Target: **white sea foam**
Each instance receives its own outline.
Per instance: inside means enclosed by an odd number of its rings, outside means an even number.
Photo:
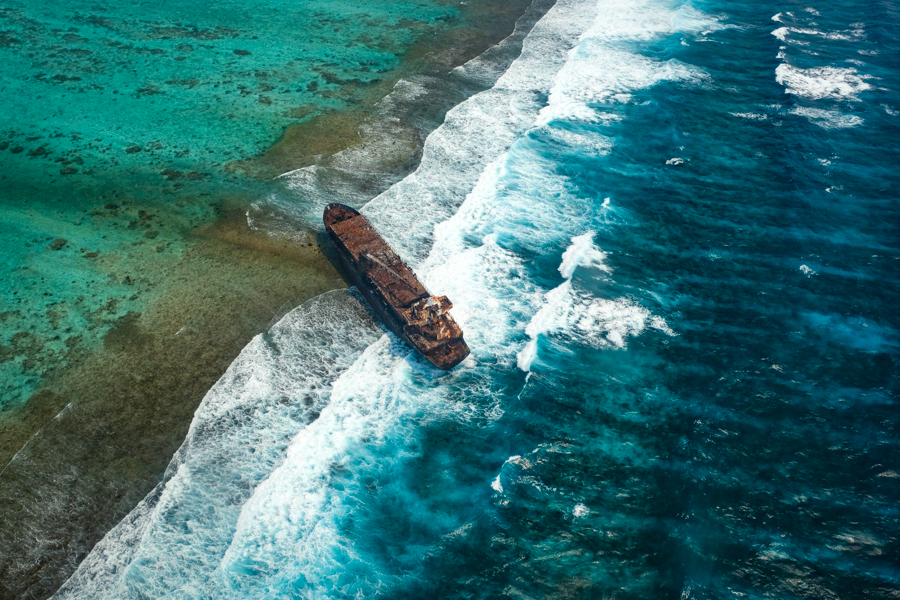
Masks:
[[[589,232],[572,238],[572,243],[563,254],[559,270],[564,279],[571,279],[576,268],[581,267],[595,268],[610,273],[610,269],[604,262],[607,257],[606,253],[599,249],[593,244],[594,232]]]
[[[502,494],[504,490],[501,480],[503,476],[503,469],[509,464],[514,465],[523,470],[527,470],[531,468],[532,464],[528,459],[518,455],[515,455],[508,458],[503,464],[496,478],[492,481],[491,486],[495,491]]]
[[[582,41],[571,53],[554,86],[548,106],[541,110],[540,125],[556,120],[603,121],[604,113],[597,105],[628,102],[633,91],[646,88],[663,81],[676,81],[698,85],[709,81],[709,77],[703,70],[676,60],[656,61],[631,51],[624,42],[647,41],[677,32],[688,34],[700,34],[731,27],[723,23],[721,17],[706,14],[687,6],[672,10],[647,1],[630,2],[618,1],[603,3],[603,15],[582,36]]]
[[[385,187],[396,179],[392,172],[396,166],[405,163],[420,143],[418,131],[426,126],[413,119],[401,119],[398,115],[407,117],[410,107],[416,104],[433,87],[438,87],[432,78],[420,75],[412,78],[399,80],[390,93],[376,103],[373,116],[360,125],[358,142],[333,155],[319,158],[318,163],[282,174],[275,180],[284,187],[277,187],[261,202],[257,202],[248,214],[248,221],[265,219],[267,231],[273,230],[272,215],[284,214],[290,217],[284,229],[296,228],[297,222],[314,226],[319,223],[324,206],[336,198],[349,205],[360,206],[371,198],[369,190],[374,187]]]
[[[859,102],[861,94],[875,88],[870,82],[875,77],[860,72],[854,67],[840,67],[829,65],[800,68],[789,62],[789,51],[792,46],[807,44],[802,38],[817,37],[824,40],[852,41],[865,38],[862,23],[852,23],[849,30],[825,31],[809,27],[780,27],[771,33],[787,44],[781,47],[778,58],[783,61],[775,70],[775,80],[785,87],[785,93],[808,102],[815,102],[819,106],[793,106],[788,112],[800,116],[825,129],[837,129],[857,127],[863,123],[863,119],[857,115],[847,114],[840,109],[840,105],[846,106],[846,102]],[[858,61],[850,60],[843,62],[861,67],[866,65]],[[832,107],[823,107],[824,101],[832,101]],[[804,49],[806,55],[811,54]]]
[[[537,344],[539,336],[555,336],[567,341],[597,348],[624,349],[627,338],[640,335],[649,326],[674,336],[661,317],[654,318],[648,310],[627,299],[609,300],[595,297],[574,288],[570,279],[544,295],[544,305],[534,316],[525,329],[530,339],[518,355],[517,365],[522,371],[529,372],[538,353]]]
[[[782,27],[776,29],[772,31],[772,34],[780,40],[785,41],[788,34],[790,33],[791,29],[787,27]],[[781,16],[780,15],[775,16]]]
[[[788,41],[789,37],[794,34],[819,37],[830,40],[856,41],[866,37],[862,28],[858,29],[834,32],[827,32],[815,29],[795,27],[781,27],[772,31],[772,35],[784,42]],[[791,40],[798,44],[800,40]]]
[[[776,81],[786,87],[786,93],[814,100],[821,99],[836,99],[858,101],[858,95],[862,92],[873,88],[867,81],[871,76],[859,74],[854,68],[842,68],[829,66],[806,69],[799,68],[783,63],[776,68]]]
[[[699,84],[709,80],[708,75],[700,69],[673,59],[661,62],[617,48],[613,48],[603,39],[588,38],[578,48],[561,72],[558,85],[554,86],[548,106],[541,110],[539,124],[545,124],[555,120],[602,120],[602,111],[598,110],[597,105],[627,102],[631,97],[631,92],[650,87],[664,81],[675,81],[694,84]]]
[[[763,121],[768,119],[768,115],[764,114],[754,113],[740,113],[732,112],[728,114],[736,117],[751,120]]]
[[[806,107],[796,107],[789,111],[793,114],[804,117],[813,123],[825,129],[837,129],[857,127],[863,123],[863,119],[855,115],[848,115],[836,110],[829,110]]]
[[[563,254],[559,270],[565,281],[557,287],[544,294],[543,305],[531,319],[525,330],[530,339],[517,356],[517,365],[522,371],[529,372],[538,353],[537,346],[539,335],[560,335],[574,341],[597,348],[606,347],[620,349],[625,347],[626,337],[640,335],[648,325],[654,328],[673,334],[660,317],[653,317],[648,310],[626,299],[609,300],[595,297],[574,287],[572,278],[576,269],[580,267],[594,268],[608,273],[609,269],[605,264],[606,254],[593,245],[593,232],[572,238],[572,243]]]

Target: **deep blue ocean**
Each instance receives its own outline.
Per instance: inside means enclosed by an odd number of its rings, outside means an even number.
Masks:
[[[900,5],[896,2],[750,2],[746,0],[559,0],[528,33],[519,56],[491,86],[455,107],[427,140],[419,169],[376,197],[356,202],[435,294],[448,294],[473,354],[452,372],[439,372],[374,321],[354,290],[329,292],[300,306],[251,342],[206,396],[161,485],[100,542],[58,594],[58,598],[671,598],[886,599],[900,596],[900,438],[898,410],[900,243]],[[310,226],[334,196],[315,166],[285,174],[261,203]],[[487,80],[495,66],[488,54],[457,69],[454,77]],[[411,80],[395,87],[394,98],[415,99],[420,86]]]

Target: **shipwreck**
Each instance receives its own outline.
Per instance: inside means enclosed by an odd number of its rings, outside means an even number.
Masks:
[[[397,254],[375,230],[369,221],[355,209],[334,202],[326,207],[323,218],[326,231],[335,244],[344,267],[351,275],[357,287],[388,328],[404,340],[439,369],[448,370],[459,364],[470,353],[461,329],[449,313],[453,303],[445,296],[433,296]]]

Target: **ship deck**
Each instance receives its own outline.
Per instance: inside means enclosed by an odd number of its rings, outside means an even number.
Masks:
[[[323,221],[349,268],[360,281],[361,285],[370,289],[373,306],[389,327],[405,339],[436,366],[443,369],[452,368],[470,353],[462,337],[462,330],[447,312],[452,305],[446,298],[435,298],[365,217],[352,208],[337,203],[327,206]]]

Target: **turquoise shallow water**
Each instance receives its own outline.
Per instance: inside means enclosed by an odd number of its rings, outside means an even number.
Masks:
[[[374,4],[339,2],[297,3],[264,1],[251,3],[131,2],[8,2],[0,10],[0,191],[2,283],[0,293],[0,406],[18,404],[32,393],[48,369],[65,364],[68,356],[94,346],[109,325],[132,310],[138,312],[158,293],[163,270],[185,250],[184,233],[217,217],[225,201],[246,205],[264,194],[265,187],[225,168],[229,162],[257,156],[277,140],[285,127],[326,112],[359,105],[379,82],[391,77],[412,45],[462,21],[457,8],[433,3],[386,2]],[[67,242],[57,250],[49,246],[57,238]]]
[[[154,165],[164,160],[170,168],[192,170],[254,155],[272,143],[302,110],[311,111],[344,106],[359,98],[341,86],[352,81],[359,89],[378,81],[397,66],[405,51],[425,33],[434,34],[435,24],[460,18],[456,10],[433,4],[392,2],[364,5],[342,2],[303,4],[264,2],[224,2],[211,6],[188,2],[146,3],[7,3],[2,10],[4,60],[0,69],[7,120],[3,127],[8,152],[22,147],[24,156],[4,155],[6,164],[15,165],[20,177],[33,179],[37,171],[56,176],[62,167],[103,176],[104,169],[158,175]],[[49,155],[50,161],[14,160]]]

